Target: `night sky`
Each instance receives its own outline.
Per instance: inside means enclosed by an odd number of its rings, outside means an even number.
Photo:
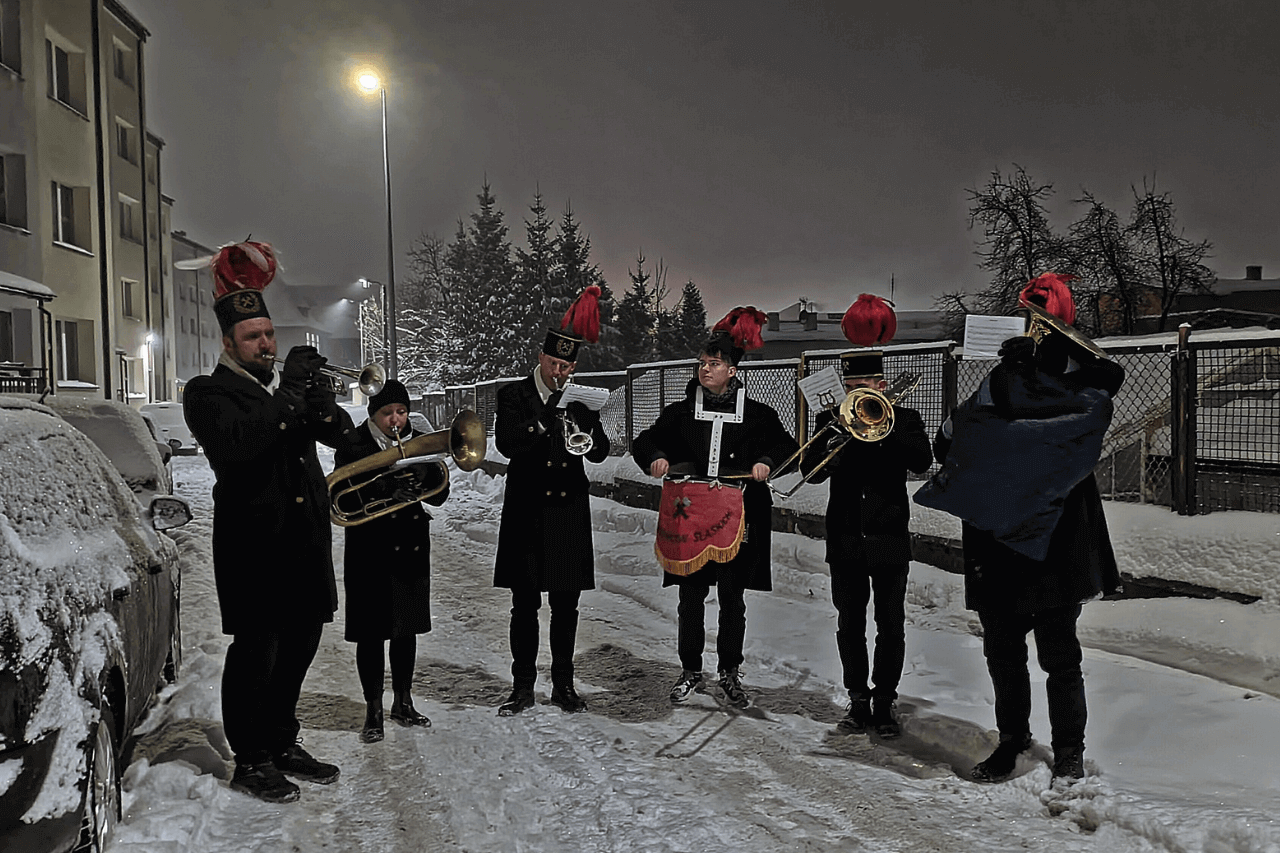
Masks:
[[[861,291],[888,295],[892,275],[898,308],[928,308],[940,291],[983,286],[965,192],[1018,165],[1057,190],[1051,209],[1060,231],[1078,214],[1071,203],[1086,188],[1128,218],[1132,186],[1154,175],[1159,189],[1171,191],[1187,236],[1215,244],[1209,266],[1222,277],[1243,278],[1245,264],[1263,264],[1265,277],[1280,277],[1280,3],[1185,0],[1082,2],[984,0],[962,3],[644,1],[640,2],[469,2],[293,0],[123,0],[151,33],[147,48],[148,127],[164,139],[163,190],[175,199],[173,226],[212,246],[249,235],[275,244],[291,284],[336,284],[387,274],[380,102],[354,88],[354,72],[365,63],[379,67],[386,79],[398,281],[405,275],[404,250],[423,232],[450,239],[487,178],[518,246],[536,187],[555,218],[570,204],[614,293],[621,299],[638,252],[664,263],[673,296],[689,278],[699,284],[713,319],[741,302],[776,311],[803,296],[842,312]]]

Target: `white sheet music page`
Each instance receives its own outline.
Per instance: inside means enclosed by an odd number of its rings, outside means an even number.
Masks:
[[[799,380],[797,384],[803,395],[809,408],[815,411],[821,411],[837,405],[844,399],[846,392],[842,378],[834,365],[829,366]]]
[[[565,388],[558,406],[563,409],[569,402],[581,402],[593,411],[599,411],[608,400],[611,392],[607,389],[593,386],[580,385],[575,383],[571,383]]]
[[[966,315],[964,345],[964,354],[966,358],[996,358],[1001,345],[1008,338],[1023,335],[1026,329],[1026,319],[1020,316],[992,315]]]

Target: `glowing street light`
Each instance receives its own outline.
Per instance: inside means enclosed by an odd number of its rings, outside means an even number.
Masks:
[[[396,303],[395,286],[391,186],[387,129],[387,100],[386,91],[379,76],[371,70],[366,70],[359,73],[356,79],[357,86],[366,94],[380,93],[382,116],[382,132],[384,163],[384,178],[386,197],[388,275],[386,294],[388,362],[386,366],[388,378],[397,378],[398,374],[396,336]]]

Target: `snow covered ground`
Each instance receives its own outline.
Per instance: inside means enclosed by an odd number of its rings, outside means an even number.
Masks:
[[[514,718],[498,718],[495,708],[509,690],[508,593],[490,586],[503,479],[455,472],[452,495],[433,524],[433,632],[419,639],[415,689],[416,704],[435,721],[429,730],[388,727],[386,741],[366,746],[356,738],[364,714],[351,646],[342,641],[342,612],[327,629],[299,707],[306,748],[343,768],[334,786],[304,785],[300,802],[272,806],[228,790],[229,756],[220,725],[220,673],[227,640],[219,632],[210,560],[212,474],[200,455],[173,459],[176,492],[190,500],[197,519],[174,533],[184,554],[184,671],[149,719],[125,776],[125,817],[111,850],[122,851],[691,851],[695,850],[832,851],[1280,851],[1280,558],[1280,517],[1224,513],[1189,520],[1152,507],[1107,507],[1118,551],[1137,575],[1152,564],[1196,584],[1221,577],[1263,599],[1249,606],[1222,600],[1133,600],[1089,603],[1081,622],[1090,708],[1085,780],[1069,787],[1051,786],[1043,677],[1033,665],[1035,746],[1008,783],[982,787],[962,775],[994,747],[992,698],[972,615],[963,609],[960,578],[917,562],[910,572],[907,661],[899,704],[907,736],[892,743],[836,732],[843,702],[822,542],[792,535],[774,535],[775,592],[749,594],[745,681],[756,702],[747,712],[728,711],[707,694],[673,709],[665,695],[678,673],[674,589],[662,589],[652,549],[655,514],[594,498],[598,588],[583,595],[576,671],[589,712],[568,716],[546,702],[545,608],[538,706]],[[795,498],[822,507],[810,486]],[[337,534],[333,558],[341,571],[342,535]],[[705,667],[714,670],[714,642],[709,638]],[[630,460],[609,460],[620,477]]]

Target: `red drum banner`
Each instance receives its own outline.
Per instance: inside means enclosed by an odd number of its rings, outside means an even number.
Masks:
[[[663,481],[655,553],[664,570],[675,575],[685,576],[693,573],[710,561],[727,562],[737,555],[745,530],[745,518],[742,486],[713,480],[682,479]]]

